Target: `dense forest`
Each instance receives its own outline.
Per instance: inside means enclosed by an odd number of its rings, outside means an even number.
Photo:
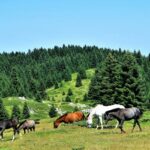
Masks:
[[[92,81],[90,86],[88,95],[89,99],[102,100],[100,101],[106,103],[106,99],[111,97],[111,101],[107,104],[121,100],[123,104],[123,100],[126,105],[128,100],[134,98],[136,99],[135,103],[131,103],[134,105],[138,105],[137,102],[147,104],[150,100],[150,55],[146,57],[141,55],[140,51],[135,51],[132,53],[130,53],[126,50],[115,50],[107,48],[99,48],[95,46],[83,46],[85,47],[70,45],[66,46],[64,45],[61,47],[57,47],[45,49],[46,48],[41,48],[32,50],[28,50],[28,53],[16,52],[6,53],[4,52],[0,54],[0,97],[17,96],[23,96],[36,99],[38,102],[46,98],[45,90],[48,88],[53,86],[58,87],[60,82],[63,80],[67,81],[71,80],[71,74],[74,72],[81,72],[87,69],[92,68],[97,68],[96,71],[95,76]],[[134,92],[135,96],[134,97],[132,91],[127,99],[126,94],[130,92],[126,92],[122,89],[135,89],[135,87],[141,89]],[[98,91],[94,90],[92,85],[97,84],[100,86]],[[112,92],[113,88],[117,89],[115,94]],[[127,82],[132,82],[132,85],[126,85]],[[99,92],[96,96],[93,92]],[[112,81],[105,83],[111,78]],[[108,87],[111,87],[111,91],[109,91]],[[101,90],[106,88],[108,90]],[[109,70],[110,67],[113,70]],[[112,74],[113,78],[109,77],[111,76]],[[99,81],[96,84],[95,81]],[[107,93],[108,97],[105,97]],[[132,86],[131,88],[127,87]],[[113,101],[112,98],[112,94],[113,96]],[[100,78],[97,80],[96,78]]]

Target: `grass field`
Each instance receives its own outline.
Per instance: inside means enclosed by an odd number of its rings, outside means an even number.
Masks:
[[[146,111],[141,119],[141,125],[144,131],[139,132],[137,127],[135,128],[135,132],[131,134],[132,124],[133,121],[125,122],[125,128],[126,134],[120,134],[120,129],[111,129],[97,130],[94,128],[89,128],[78,126],[81,125],[85,125],[85,121],[83,122],[67,125],[63,124],[57,129],[53,129],[53,122],[55,118],[51,120],[48,116],[50,105],[54,104],[58,108],[64,111],[69,111],[69,112],[73,111],[74,107],[63,101],[67,94],[69,88],[71,88],[73,92],[71,99],[74,104],[86,104],[87,108],[92,105],[92,101],[87,102],[83,102],[83,95],[87,92],[90,82],[90,80],[94,74],[94,69],[88,69],[87,72],[87,79],[83,80],[83,86],[76,88],[75,86],[75,82],[77,74],[75,72],[72,76],[72,81],[66,82],[62,82],[62,86],[57,89],[51,88],[46,91],[48,95],[48,99],[41,103],[39,103],[33,100],[26,100],[30,109],[34,113],[30,114],[32,119],[41,119],[39,124],[36,127],[36,131],[24,135],[22,131],[22,136],[17,135],[15,142],[11,142],[12,134],[12,129],[4,131],[4,140],[0,142],[0,150],[134,150],[132,149],[139,150],[150,150],[150,141],[149,143],[150,135],[150,112]],[[18,100],[20,99],[16,97],[4,98],[4,104],[10,115],[13,105],[15,103],[22,109],[24,102],[24,100]],[[109,123],[114,125],[114,122]],[[61,94],[64,92],[66,94]]]
[[[138,131],[138,127],[136,127],[134,132],[132,134],[131,131],[132,125],[132,121],[128,122],[125,122],[125,129],[127,133],[125,134],[120,134],[120,130],[118,129],[111,129],[97,130],[94,128],[88,128],[79,126],[76,124],[68,124],[70,125],[63,124],[57,129],[53,129],[53,120],[55,119],[49,119],[41,120],[40,125],[39,123],[36,127],[36,131],[24,135],[22,131],[22,136],[17,135],[15,142],[11,142],[12,134],[12,130],[6,130],[4,134],[5,138],[3,141],[0,141],[0,150],[34,150],[32,149],[41,150],[134,150],[132,149],[140,150],[144,149],[145,150],[149,150],[150,148],[150,144],[149,140],[150,136],[150,123],[148,122],[143,122],[145,117],[145,119],[150,116],[150,112],[147,112],[141,120],[142,120],[141,125],[143,129],[142,133]]]

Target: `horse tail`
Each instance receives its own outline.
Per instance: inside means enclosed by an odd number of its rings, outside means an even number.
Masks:
[[[40,124],[40,119],[36,119],[35,121],[34,119],[35,124]]]
[[[142,116],[144,112],[144,109],[140,108],[139,110],[140,112],[140,116]]]
[[[40,121],[35,121],[35,124],[40,124]]]
[[[137,108],[138,116],[138,118],[141,118],[143,114],[144,110],[143,108]]]

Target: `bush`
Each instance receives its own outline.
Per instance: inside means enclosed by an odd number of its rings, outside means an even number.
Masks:
[[[51,108],[50,106],[49,117],[52,118],[57,116],[57,112],[55,107],[54,106],[53,104]]]
[[[67,102],[71,102],[71,100],[69,96],[67,95],[66,99],[64,100]]]
[[[69,88],[68,91],[68,96],[74,95],[73,94],[73,93],[71,88]]]

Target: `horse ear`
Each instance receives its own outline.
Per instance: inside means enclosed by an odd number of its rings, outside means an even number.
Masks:
[[[84,118],[87,119],[89,117],[90,113],[88,113],[88,115]]]

